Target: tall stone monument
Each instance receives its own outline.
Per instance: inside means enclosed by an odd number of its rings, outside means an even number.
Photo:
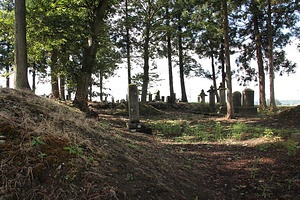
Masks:
[[[206,92],[209,92],[209,105],[210,107],[214,107],[215,105],[215,89],[212,85],[210,88],[211,89]]]
[[[128,103],[129,121],[127,125],[127,126],[130,130],[135,131],[141,127],[139,112],[139,107],[138,94],[138,90],[136,85],[134,84],[130,84],[128,88]]]
[[[221,81],[219,88],[218,88],[220,96],[220,105],[225,106],[226,104],[226,89]]]

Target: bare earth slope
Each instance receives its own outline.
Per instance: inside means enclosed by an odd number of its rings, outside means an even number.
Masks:
[[[36,96],[30,93],[0,88],[0,95],[0,196],[0,200],[17,199],[131,199],[221,199],[300,199],[299,151],[293,156],[287,156],[287,150],[277,145],[270,146],[266,152],[256,147],[256,143],[251,141],[229,144],[225,142],[187,143],[181,143],[161,137],[128,132],[125,127],[126,118],[121,115],[113,115],[111,111],[99,110],[100,121],[93,119],[87,119],[84,114],[75,108],[55,101]],[[197,114],[190,115],[174,110],[170,113],[163,111],[153,118],[188,118],[197,123],[206,123],[212,120],[221,120],[217,118],[205,118]]]

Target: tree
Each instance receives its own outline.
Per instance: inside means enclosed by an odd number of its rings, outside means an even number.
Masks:
[[[25,12],[26,14],[25,0],[17,0],[19,1],[15,1],[15,49],[14,47],[15,55],[15,66],[14,70],[15,74],[14,79],[14,85],[16,89],[26,90],[30,90],[30,87],[28,81],[28,75],[27,69],[28,71],[27,54],[26,33],[26,21]]]
[[[267,13],[267,28],[268,36],[267,34],[268,40],[268,52],[269,66],[269,70],[270,88],[270,109],[271,111],[275,111],[276,110],[276,106],[274,90],[274,74],[273,49],[272,23],[270,22],[272,21],[271,16],[272,11],[271,10],[271,0],[268,0]]]
[[[245,71],[246,73],[244,76],[240,77],[243,82],[251,81],[256,79],[257,72],[255,68],[251,68],[250,62],[256,55],[256,60],[258,64],[259,90],[260,91],[259,98],[260,103],[259,107],[262,109],[266,109],[265,87],[265,70],[270,68],[268,67],[270,63],[273,63],[274,72],[279,72],[281,74],[293,72],[296,65],[288,60],[286,58],[283,48],[290,42],[293,35],[297,34],[298,30],[296,24],[300,20],[297,11],[300,4],[295,1],[274,1],[273,8],[268,9],[268,1],[249,0],[244,3],[242,8],[238,13],[238,30],[240,41],[240,45],[241,53],[237,61],[238,66],[240,67],[239,72]],[[273,57],[273,61],[271,60],[270,51],[272,51]],[[273,50],[269,50],[271,44]],[[268,13],[268,10],[272,11],[272,13]],[[255,48],[253,48],[253,43],[255,44]],[[272,88],[273,83],[269,86]],[[271,83],[274,78],[271,78]],[[269,74],[273,76],[274,73]],[[271,23],[272,26],[268,25]]]
[[[12,73],[11,71],[14,60],[13,55],[13,42],[14,22],[13,3],[10,1],[2,1],[4,2],[0,2],[0,51],[0,70],[4,70],[4,73],[1,75],[6,78],[6,87],[9,88],[10,86],[10,76]]]
[[[166,22],[167,34],[167,50],[168,68],[169,82],[169,86],[170,96],[169,103],[175,103],[175,98],[173,82],[173,78],[172,63],[172,48],[171,39],[172,35],[171,33],[172,29],[170,27],[170,14],[169,9],[170,1],[168,0],[166,7],[166,18],[167,18]]]
[[[229,119],[230,119],[234,117],[233,107],[232,94],[232,90],[231,71],[230,60],[229,41],[229,34],[228,15],[227,4],[227,0],[223,0],[222,4],[223,8],[224,24],[223,22],[224,34],[224,41],[225,53],[226,71],[226,76],[227,94],[227,113],[226,118]]]

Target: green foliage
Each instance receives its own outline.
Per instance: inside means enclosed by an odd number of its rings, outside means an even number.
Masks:
[[[134,179],[133,174],[129,173],[127,174],[126,175],[126,179],[125,177],[126,181],[133,181]]]
[[[44,144],[46,143],[41,140],[41,136],[35,136],[37,137],[32,137],[31,146],[45,145]]]
[[[298,146],[298,142],[296,142],[292,140],[288,139],[290,140],[288,140],[282,144],[284,145],[284,146],[287,150],[287,154],[290,156],[295,156],[297,152]]]
[[[62,148],[67,151],[68,151],[70,155],[82,155],[83,153],[83,147],[82,149],[79,145],[75,144],[75,145]]]

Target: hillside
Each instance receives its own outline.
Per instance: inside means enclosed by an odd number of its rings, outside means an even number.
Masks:
[[[295,199],[300,198],[300,180],[299,169],[300,163],[298,150],[291,156],[287,156],[287,150],[283,145],[265,138],[230,142],[225,140],[221,142],[178,141],[178,134],[188,127],[187,124],[213,125],[207,128],[207,132],[215,130],[216,121],[229,127],[228,123],[236,123],[236,120],[228,122],[216,117],[191,114],[178,110],[167,111],[154,109],[154,115],[141,116],[144,121],[153,127],[154,136],[130,132],[125,128],[126,116],[123,111],[110,109],[104,110],[99,109],[99,120],[86,118],[85,114],[65,103],[51,100],[30,93],[0,88],[0,156],[1,160],[0,171],[0,200],[17,199],[120,199],[190,199],[238,199],[279,198]],[[171,131],[166,137],[153,122],[167,119],[174,120],[179,118],[186,125],[178,132]],[[260,119],[251,119],[253,123],[260,123]],[[238,119],[242,122],[250,119]],[[267,143],[271,145],[265,146],[259,146]]]

